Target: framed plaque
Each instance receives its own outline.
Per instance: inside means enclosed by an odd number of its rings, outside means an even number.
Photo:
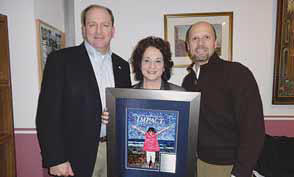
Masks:
[[[168,177],[196,177],[198,124],[199,117],[200,97],[200,93],[196,92],[186,92],[166,90],[125,89],[117,88],[106,88],[106,102],[108,110],[110,114],[110,120],[107,127],[107,134],[108,138],[107,145],[107,157],[108,177]]]

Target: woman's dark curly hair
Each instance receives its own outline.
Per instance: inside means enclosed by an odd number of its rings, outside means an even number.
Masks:
[[[164,81],[166,81],[170,79],[171,75],[171,69],[173,65],[173,63],[171,60],[171,51],[169,42],[162,39],[162,38],[151,36],[149,36],[139,41],[135,49],[132,54],[130,61],[131,59],[131,61],[133,72],[135,75],[135,80],[140,81],[144,80],[143,79],[143,75],[141,69],[141,65],[144,53],[148,47],[153,47],[159,50],[160,50],[161,53],[163,57],[164,65],[164,71],[161,77]]]

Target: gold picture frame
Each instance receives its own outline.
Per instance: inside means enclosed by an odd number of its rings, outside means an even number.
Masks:
[[[277,105],[294,105],[294,0],[277,0],[277,10],[276,31],[275,52],[274,65],[273,88],[272,100],[272,104]]]
[[[168,14],[164,15],[164,39],[170,42],[172,53],[172,57],[175,67],[187,67],[191,62],[186,50],[185,37],[186,39],[186,32],[191,25],[200,21],[206,21],[210,23],[215,27],[217,35],[217,46],[216,51],[223,59],[231,61],[232,59],[232,49],[233,27],[233,12],[216,12],[212,13],[197,13],[175,14]]]
[[[65,47],[65,33],[39,19],[36,20],[37,34],[37,46],[38,56],[39,74],[39,78],[40,84],[41,86],[43,72],[46,62],[48,55],[52,52],[60,49]]]

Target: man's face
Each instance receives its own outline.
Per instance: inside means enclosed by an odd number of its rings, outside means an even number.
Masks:
[[[114,35],[115,30],[112,23],[110,14],[104,9],[102,8],[91,8],[86,14],[85,22],[85,26],[82,27],[84,37],[90,45],[103,54],[105,54],[109,49],[111,40]]]
[[[191,29],[189,35],[189,37],[187,43],[187,47],[191,57],[194,62],[198,62],[199,64],[203,64],[207,63],[209,59],[213,54],[215,50],[216,46],[216,42],[213,30],[211,26],[209,24],[205,23],[198,23],[200,24],[195,24]]]

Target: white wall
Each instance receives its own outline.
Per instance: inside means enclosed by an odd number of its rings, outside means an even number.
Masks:
[[[203,1],[187,0],[183,1],[179,0],[150,0],[146,1],[128,0],[74,0],[75,22],[75,31],[76,45],[82,41],[80,21],[80,11],[92,3],[98,3],[110,7],[113,11],[115,16],[116,34],[112,46],[113,50],[126,59],[129,58],[134,47],[139,40],[149,35],[164,36],[163,14],[167,14],[233,11],[234,15],[233,46],[233,60],[241,62],[250,68],[254,74],[259,85],[264,106],[264,111],[265,115],[294,115],[294,106],[273,106],[271,103],[274,53],[276,9],[276,0],[241,0],[237,1],[233,0],[209,0]],[[12,84],[15,128],[35,128],[35,118],[39,89],[35,19],[39,18],[61,30],[64,31],[64,6],[62,0],[28,0],[24,1],[10,0],[0,0],[0,13],[8,16],[8,20]],[[175,83],[180,84],[183,77],[186,73],[185,69],[174,69],[173,75],[171,81]]]
[[[34,1],[32,0],[23,1],[9,0],[0,0],[0,13],[8,16],[9,43],[12,85],[14,120],[14,127],[34,127],[34,123],[35,111],[37,101],[38,91],[38,75],[37,64],[36,41],[36,31],[34,23]]]
[[[64,32],[65,27],[64,18],[64,1],[62,0],[34,0],[34,4],[35,18],[38,19],[38,18],[47,23],[51,25]]]
[[[74,46],[75,44],[75,17],[74,19],[75,14],[74,1],[70,0],[64,0],[65,21],[65,25],[66,41],[66,45],[67,47]]]
[[[149,35],[164,37],[164,21],[163,14],[188,13],[215,12],[234,11],[233,30],[233,61],[238,61],[249,67],[255,76],[259,86],[263,102],[265,115],[294,115],[294,106],[274,106],[271,104],[272,98],[272,94],[274,55],[275,30],[276,18],[276,0],[241,0],[237,1],[233,0],[209,0],[203,1],[187,0],[183,1],[179,0],[150,0],[146,1],[128,0],[75,0],[76,42],[78,44],[82,41],[80,21],[80,12],[87,6],[93,3],[104,5],[112,9],[115,17],[116,34],[112,44],[112,49],[124,58],[128,60],[134,47],[139,40]],[[170,81],[180,85],[182,80],[186,73],[185,69],[176,68]]]
[[[36,31],[35,19],[39,18],[61,30],[64,31],[63,1],[59,0],[33,0],[19,1],[17,0],[0,0],[0,13],[4,15],[8,16],[9,44],[12,85],[13,102],[14,124],[15,128],[35,128],[35,119],[38,95],[39,93],[38,60],[37,58]]]

